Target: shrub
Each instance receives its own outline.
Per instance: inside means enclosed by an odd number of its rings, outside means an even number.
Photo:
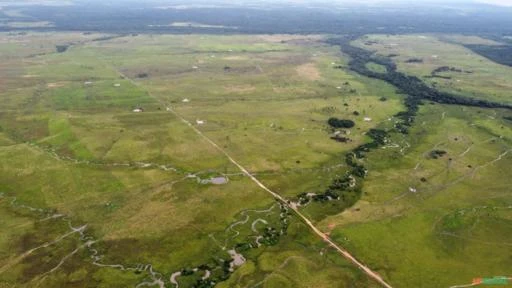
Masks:
[[[62,53],[66,51],[67,51],[67,50],[69,47],[69,45],[56,45],[56,50],[58,53]]]
[[[355,123],[351,120],[344,119],[340,119],[332,117],[328,120],[328,124],[332,127],[337,128],[351,128],[355,126]]]

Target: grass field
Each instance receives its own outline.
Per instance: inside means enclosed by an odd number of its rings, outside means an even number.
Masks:
[[[416,122],[422,125],[414,129],[410,136],[396,140],[400,147],[385,149],[374,153],[368,158],[369,177],[365,183],[365,197],[351,209],[322,221],[323,229],[332,229],[332,236],[347,246],[360,257],[381,268],[383,274],[388,276],[391,281],[407,287],[446,287],[467,281],[479,275],[506,275],[510,273],[510,202],[506,180],[510,173],[506,169],[511,159],[510,126],[487,118],[492,111],[435,105],[423,108]],[[443,158],[431,159],[429,154],[434,148],[448,152]],[[388,158],[386,164],[376,159]],[[443,119],[438,116],[446,113]]]
[[[466,44],[499,45],[499,43],[475,36],[449,35],[432,35],[369,35],[356,40],[353,44],[385,56],[392,55],[397,65],[399,70],[418,77],[440,90],[452,92],[468,97],[496,101],[502,103],[511,103],[509,90],[512,86],[512,80],[509,76],[512,71],[512,68],[492,62],[461,45]],[[433,72],[440,67],[449,68],[439,72]]]
[[[0,93],[3,103],[0,114],[0,287],[130,287],[141,286],[182,287],[208,287],[214,279],[218,287],[379,287],[308,230],[307,226],[241,173],[226,156],[197,134],[176,115],[182,116],[273,190],[289,200],[302,193],[318,193],[325,190],[335,177],[346,173],[345,153],[370,140],[366,134],[371,128],[392,128],[395,114],[404,110],[403,97],[385,82],[362,77],[345,69],[348,58],[323,42],[324,36],[259,35],[133,35],[115,38],[97,34],[55,33],[0,34]],[[424,103],[409,135],[391,134],[390,144],[368,154],[364,161],[369,173],[363,184],[363,197],[355,206],[342,212],[332,203],[315,203],[300,209],[325,232],[396,287],[442,287],[470,282],[473,277],[510,274],[511,198],[508,192],[512,151],[512,122],[503,118],[511,112]],[[509,102],[505,87],[490,83],[478,85],[470,78],[457,84],[459,92]],[[471,68],[479,81],[509,70],[472,54]],[[336,131],[326,124],[330,117],[353,120],[356,126],[347,132],[347,144],[328,139]],[[398,61],[421,56],[423,49],[436,49],[441,39],[420,39],[427,44],[399,52]],[[388,49],[385,40],[415,44],[416,36],[367,36],[379,44],[372,44],[371,49]],[[460,65],[449,60],[413,69],[399,61],[399,69],[412,74],[429,72],[438,65]],[[229,272],[232,248],[243,255],[246,261]],[[221,177],[228,180],[222,185],[211,184],[209,180]],[[431,159],[433,149],[447,152],[442,157]],[[71,45],[64,53],[57,53],[55,45]],[[443,44],[453,48],[445,53],[459,53],[457,44]],[[368,68],[378,71],[383,68],[376,63]]]

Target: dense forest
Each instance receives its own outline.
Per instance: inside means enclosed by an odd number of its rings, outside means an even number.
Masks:
[[[512,34],[512,8],[503,8],[477,3],[465,4],[461,3],[452,7],[422,3],[409,4],[389,3],[369,5],[362,3],[342,6],[327,2],[314,5],[303,4],[287,5],[270,2],[263,2],[252,5],[230,4],[220,1],[208,1],[208,6],[200,1],[167,1],[165,7],[152,1],[129,1],[114,3],[107,1],[81,1],[75,0],[74,5],[62,6],[50,6],[32,5],[16,6],[16,14],[3,13],[7,6],[0,10],[0,30],[7,31],[28,29],[2,26],[2,21],[48,21],[56,26],[52,28],[32,28],[32,30],[59,30],[96,31],[118,33],[211,33],[219,34],[246,33],[299,33],[303,34],[316,33],[342,34],[349,33],[408,33],[431,32],[485,34]],[[212,27],[170,26],[174,22],[191,22],[212,25]]]
[[[485,45],[465,45],[465,47],[497,63],[505,65],[512,66],[512,45],[499,45],[495,46]]]

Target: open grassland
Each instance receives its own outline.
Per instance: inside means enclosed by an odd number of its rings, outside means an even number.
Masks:
[[[510,219],[512,198],[509,193],[508,180],[510,173],[507,168],[512,160],[511,125],[501,118],[511,112],[437,105],[427,105],[421,109],[416,126],[407,137],[394,137],[393,145],[371,153],[367,160],[370,175],[365,183],[363,199],[351,209],[326,219],[321,224],[326,231],[332,231],[332,237],[342,243],[357,255],[382,271],[398,287],[445,287],[466,282],[475,277],[483,275],[506,275],[510,273],[510,249],[512,232]],[[437,159],[430,157],[432,150],[447,151],[445,155]]]
[[[94,34],[50,33],[20,35],[0,34],[0,93],[3,103],[0,114],[0,287],[134,287],[138,285],[174,287],[207,287],[214,278],[219,287],[379,287],[320,240],[304,224],[241,173],[226,157],[175,115],[174,110],[221,147],[270,188],[291,201],[300,193],[322,193],[335,178],[348,172],[344,154],[371,140],[367,133],[371,128],[393,129],[396,119],[393,115],[404,110],[403,97],[388,83],[359,76],[344,68],[349,60],[337,49],[322,42],[323,36],[257,35],[212,36],[208,35],[133,35],[121,37]],[[507,195],[512,139],[510,111],[424,104],[408,135],[393,133],[389,143],[362,160],[369,173],[363,184],[363,200],[344,212],[335,202],[309,204],[300,210],[365,263],[383,275],[395,287],[441,287],[467,282],[473,277],[510,273],[510,195]],[[326,124],[330,117],[354,120],[355,127],[341,131],[350,140],[344,144],[328,139],[337,131]],[[247,260],[240,265],[229,252],[233,249]],[[480,94],[495,100],[494,90],[481,90]],[[431,159],[433,149],[447,152],[437,159]],[[56,45],[70,45],[65,52],[56,53]],[[482,69],[499,69],[486,61]],[[367,68],[380,71],[383,67],[375,63]],[[220,186],[210,183],[221,178]]]
[[[259,240],[266,228],[279,226],[279,209],[272,199],[240,173],[227,159],[167,110],[172,107],[191,122],[204,121],[200,129],[275,189],[290,197],[309,189],[323,189],[335,174],[344,172],[341,154],[365,141],[364,132],[401,109],[393,88],[332,69],[339,56],[336,50],[318,42],[319,37],[263,36],[131,36],[102,41],[88,41],[104,36],[98,35],[48,35],[43,40],[39,34],[30,35],[4,35],[6,53],[2,55],[11,62],[2,70],[10,81],[2,88],[6,103],[1,113],[1,177],[3,225],[16,228],[3,235],[0,245],[2,256],[1,281],[7,285],[40,286],[122,287],[163,282],[172,287],[170,277],[174,272],[209,265],[213,279],[225,277],[216,265],[230,258],[226,250],[244,242],[263,247],[243,252],[248,261],[223,285],[229,287],[248,285],[306,287],[316,284],[320,287],[343,287],[349,283],[362,287],[373,286],[362,274],[340,259],[294,218],[290,218],[289,228],[277,244],[270,240]],[[352,134],[353,142],[345,145],[330,140],[326,119],[331,116],[350,117],[358,123]],[[181,288],[196,285],[204,272],[178,277]],[[222,186],[203,183],[212,177],[224,177],[230,181]],[[55,53],[55,45],[74,43],[65,53]],[[376,101],[383,93],[390,99],[385,102]],[[363,122],[363,116],[372,116],[373,122]],[[133,108],[143,108],[143,113],[133,113]],[[27,52],[15,53],[20,46]]]
[[[397,66],[398,70],[418,77],[427,83],[443,91],[452,92],[468,97],[510,104],[510,90],[512,86],[512,68],[492,62],[488,59],[473,52],[461,45],[479,44],[484,45],[498,45],[499,43],[474,36],[444,35],[371,35],[360,38],[353,44],[372,51],[384,56],[391,56]]]

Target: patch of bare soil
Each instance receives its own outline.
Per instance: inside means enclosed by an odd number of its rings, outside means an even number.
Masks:
[[[224,86],[225,91],[231,93],[245,93],[254,91],[256,88],[252,85],[232,85],[228,86]]]
[[[314,63],[306,63],[308,64],[304,64],[297,67],[296,70],[299,76],[307,80],[313,81],[322,79],[320,72]]]
[[[57,88],[65,86],[65,83],[63,82],[56,82],[52,83],[48,83],[47,85],[47,88]]]
[[[248,58],[243,56],[229,56],[227,57],[222,58],[225,60],[237,61],[248,60]]]

